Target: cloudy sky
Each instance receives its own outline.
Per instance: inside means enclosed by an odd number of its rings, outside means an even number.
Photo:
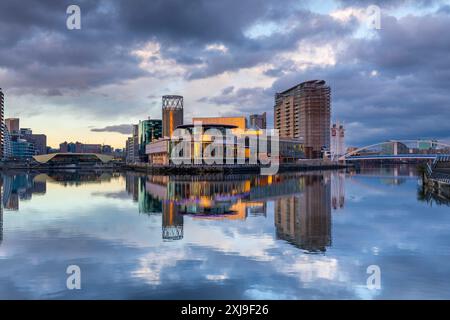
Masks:
[[[343,121],[347,128],[347,145],[358,145],[396,138],[436,138],[450,140],[450,68],[450,0],[370,0],[366,1],[342,0],[301,1],[297,0],[166,0],[102,1],[0,0],[0,85],[6,96],[5,117],[21,117],[21,127],[31,127],[35,133],[46,133],[51,146],[56,147],[64,140],[111,144],[123,148],[131,124],[148,117],[161,118],[161,96],[165,94],[182,94],[185,98],[185,122],[190,122],[192,116],[243,115],[266,111],[272,126],[274,93],[306,80],[321,78],[327,81],[332,89],[333,119]],[[66,26],[66,9],[72,3],[81,7],[81,30],[68,30]],[[381,7],[381,30],[368,28],[366,10],[371,4]]]

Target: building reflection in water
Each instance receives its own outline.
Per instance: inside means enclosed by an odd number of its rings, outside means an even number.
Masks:
[[[343,208],[345,199],[344,187],[345,179],[345,172],[329,172],[321,174],[291,174],[272,176],[251,176],[242,175],[195,177],[141,176],[137,174],[129,174],[126,178],[126,189],[139,204],[139,212],[147,214],[162,214],[162,239],[167,240],[179,240],[183,238],[184,232],[184,216],[188,215],[193,219],[210,219],[244,220],[250,217],[267,216],[267,202],[273,202],[275,210],[275,223],[277,238],[287,241],[298,247],[311,252],[324,251],[331,245],[331,210]]]
[[[19,211],[19,201],[27,201],[32,199],[32,195],[42,195],[46,193],[46,180],[41,175],[37,174],[20,173],[22,174],[2,174],[0,178],[0,199],[1,204],[0,207],[0,245],[3,241],[4,231],[3,220],[4,210],[9,211]]]
[[[299,178],[304,181],[304,189],[301,194],[282,198],[275,201],[275,218],[276,234],[279,239],[283,239],[302,249],[312,252],[325,252],[327,247],[331,245],[331,187],[329,175],[305,176]]]
[[[0,204],[0,247],[3,241],[3,202],[2,200]],[[3,199],[2,194],[3,196],[3,178],[4,177],[0,176],[0,198],[1,200]]]
[[[163,202],[162,223],[162,238],[165,240],[179,240],[183,238],[184,217],[178,210],[178,208],[174,202]]]
[[[239,175],[194,177],[147,176],[134,173],[125,173],[126,190],[138,204],[139,213],[150,215],[161,215],[162,239],[167,240],[183,240],[185,214],[193,219],[225,220],[244,220],[250,217],[267,217],[267,207],[269,202],[274,204],[274,216],[277,237],[307,251],[325,251],[331,244],[331,209],[343,208],[345,197],[344,190],[345,174],[340,172],[328,172],[324,173],[285,174],[273,176]],[[75,171],[46,174],[31,174],[3,175],[1,193],[2,204],[1,215],[2,220],[1,229],[3,239],[3,210],[19,210],[19,200],[29,200],[35,194],[45,194],[47,182],[76,186],[88,183],[100,183],[121,175],[120,173],[84,172]]]
[[[48,173],[25,172],[15,173],[2,173],[1,177],[0,192],[1,205],[0,210],[0,245],[3,240],[3,217],[4,211],[18,211],[19,207],[20,201],[30,201],[34,195],[45,195],[47,190],[47,182],[55,183],[67,186],[79,186],[85,184],[98,183],[106,181],[110,181],[114,177],[120,177],[119,173],[100,171],[64,170],[66,171],[60,171]]]
[[[12,211],[19,211],[19,200],[22,201],[31,200],[33,195],[42,195],[46,193],[46,182],[45,178],[41,175],[35,174],[24,174],[8,175],[4,174],[2,177],[2,205],[5,210]]]
[[[331,199],[332,207],[335,211],[336,210],[344,208],[345,202],[345,175],[346,175],[345,171],[334,171],[332,172],[331,173]]]

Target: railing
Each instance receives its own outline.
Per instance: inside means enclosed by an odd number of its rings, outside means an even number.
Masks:
[[[431,177],[431,176],[433,172],[432,168],[428,162],[426,165],[426,173],[427,177]]]

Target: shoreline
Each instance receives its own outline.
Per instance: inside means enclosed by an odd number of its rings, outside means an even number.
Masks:
[[[123,166],[126,170],[150,174],[184,174],[188,175],[215,174],[256,174],[261,172],[262,165],[251,165],[245,164],[247,165],[129,165]],[[316,162],[304,163],[294,164],[280,164],[277,173],[299,171],[333,170],[345,169],[352,166],[347,164]]]
[[[158,165],[141,164],[123,164],[125,165],[102,166],[50,166],[28,165],[6,166],[1,166],[0,171],[40,171],[44,172],[49,171],[130,171],[142,173],[162,175],[191,175],[214,174],[256,174],[261,172],[262,166],[245,164],[245,165]],[[280,164],[277,173],[299,171],[337,170],[352,167],[352,165],[326,161],[316,160],[310,160],[303,163],[291,164]]]

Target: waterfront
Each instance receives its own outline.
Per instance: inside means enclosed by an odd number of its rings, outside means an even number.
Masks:
[[[136,173],[86,173],[76,172],[37,174],[3,174],[0,258],[0,298],[53,299],[197,299],[415,299],[450,298],[450,217],[448,204],[422,193],[415,168],[406,166],[364,169],[357,173],[334,171],[290,173],[272,177],[243,175],[197,178],[140,175]],[[66,267],[77,264],[81,268],[82,290],[66,289]],[[366,268],[377,264],[381,270],[381,290],[368,290]]]

